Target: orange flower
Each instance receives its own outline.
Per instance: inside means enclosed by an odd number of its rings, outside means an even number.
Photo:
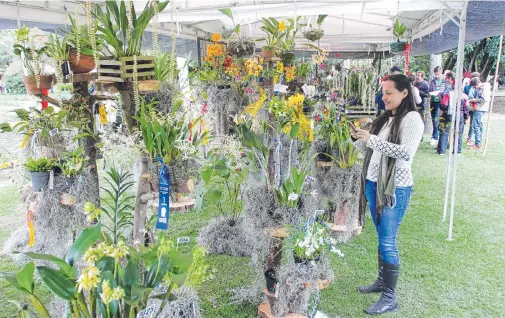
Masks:
[[[220,34],[218,33],[214,33],[211,35],[211,39],[213,42],[217,42],[221,40],[222,38]]]
[[[279,32],[282,32],[286,30],[286,24],[284,20],[281,20],[278,27]]]
[[[211,58],[216,57],[222,56],[223,54],[223,49],[222,45],[215,43],[217,44],[212,44],[207,47],[207,56]]]

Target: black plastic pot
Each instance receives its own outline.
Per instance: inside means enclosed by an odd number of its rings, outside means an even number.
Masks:
[[[314,259],[308,259],[299,257],[295,255],[292,256],[294,256],[295,264],[306,265],[311,266],[311,262],[313,261],[318,262],[320,261],[320,256],[318,256]]]
[[[48,184],[50,176],[50,172],[32,172],[30,173],[31,177],[32,187],[35,192],[40,192],[42,188],[43,187]]]
[[[275,286],[277,282],[275,271],[273,269],[269,269],[263,274],[265,275],[266,283],[266,287],[269,292],[274,293],[275,293]]]
[[[76,180],[76,177],[74,176],[70,176],[72,177],[66,177],[65,179],[65,183],[68,188],[72,187]]]
[[[68,61],[63,61],[61,65],[62,71],[63,76],[66,76],[70,74],[70,67]]]

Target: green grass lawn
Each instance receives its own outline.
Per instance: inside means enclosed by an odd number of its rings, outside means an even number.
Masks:
[[[423,141],[414,162],[414,194],[400,231],[399,239],[402,267],[402,273],[398,284],[399,312],[389,315],[396,317],[501,317],[505,311],[505,188],[502,184],[505,174],[503,166],[505,159],[505,120],[492,120],[492,132],[488,152],[485,159],[480,153],[465,149],[463,155],[457,157],[459,163],[453,241],[447,241],[449,221],[442,223],[447,157],[436,155],[432,146]],[[368,216],[363,233],[340,247],[346,256],[342,259],[332,259],[336,279],[321,296],[319,309],[331,317],[364,317],[363,309],[375,301],[377,296],[358,294],[357,285],[368,283],[375,279],[377,240],[371,221]],[[230,304],[228,289],[249,284],[253,278],[253,270],[249,265],[249,259],[224,256],[209,256],[208,261],[216,271],[214,279],[204,283],[198,291],[201,299],[204,317],[256,317],[256,305]],[[174,214],[171,219],[170,232],[172,237],[187,236],[196,237],[199,228],[205,225],[212,216],[210,212],[198,214],[192,212],[184,214]],[[6,300],[20,297],[18,293],[1,281],[0,286],[0,317],[13,317],[13,311]],[[7,208],[13,197],[14,190],[5,186],[0,194],[0,225],[6,217],[20,212]],[[5,256],[0,256],[0,270],[14,270],[16,266]],[[0,229],[0,243],[4,242],[10,229]]]

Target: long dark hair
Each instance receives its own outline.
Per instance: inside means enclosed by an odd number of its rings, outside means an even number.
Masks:
[[[396,110],[396,112],[393,116],[392,111],[387,110],[377,117],[373,123],[371,131],[372,134],[377,135],[381,131],[383,127],[388,121],[389,117],[394,117],[391,125],[390,134],[395,135],[399,130],[402,120],[407,113],[413,111],[417,111],[416,106],[414,103],[410,79],[407,76],[400,74],[396,75],[391,75],[385,80],[394,82],[396,89],[401,92],[406,89],[408,93],[403,99],[400,105]]]

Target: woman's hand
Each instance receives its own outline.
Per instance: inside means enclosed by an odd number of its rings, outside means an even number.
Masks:
[[[369,131],[357,128],[355,128],[357,129],[353,132],[351,134],[353,138],[367,142],[369,139],[371,135],[369,132]]]

